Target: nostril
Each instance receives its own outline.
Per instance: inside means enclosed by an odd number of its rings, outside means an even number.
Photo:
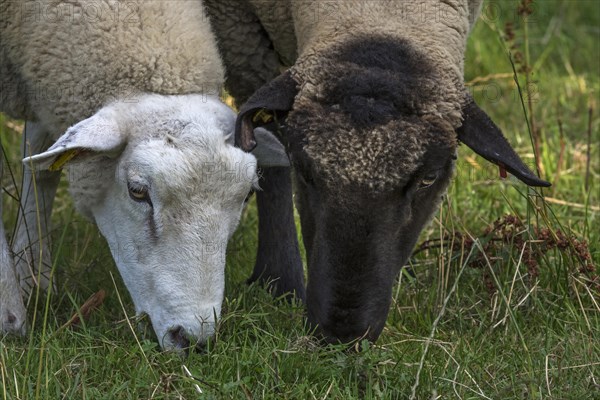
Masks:
[[[4,334],[12,334],[24,336],[26,332],[26,323],[24,319],[17,314],[7,310],[2,310],[0,316],[0,337]]]
[[[176,348],[185,349],[190,347],[190,341],[184,328],[180,326],[172,327],[168,332],[169,338]]]

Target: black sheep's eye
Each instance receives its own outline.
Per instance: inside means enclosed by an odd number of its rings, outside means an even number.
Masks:
[[[146,202],[151,204],[150,199],[148,187],[149,186],[136,184],[128,183],[128,189],[129,195],[131,199],[137,202]]]
[[[418,185],[418,189],[423,189],[433,185],[437,178],[437,173],[427,174],[423,179],[422,178]]]

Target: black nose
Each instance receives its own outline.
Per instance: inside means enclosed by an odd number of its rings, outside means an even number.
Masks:
[[[169,329],[168,332],[169,338],[176,348],[181,349],[188,349],[190,346],[190,341],[186,332],[184,328],[180,326],[176,326]]]
[[[350,314],[345,318],[340,319],[324,317],[320,320],[316,320],[315,316],[311,314],[309,309],[308,318],[309,326],[313,332],[314,336],[320,340],[325,344],[344,344],[353,345],[365,339],[371,342],[375,342],[382,331],[385,321],[375,321]]]
[[[335,331],[324,329],[317,328],[315,331],[316,337],[320,339],[324,344],[340,344],[353,345],[362,340],[366,339],[372,342],[376,340],[370,332],[369,328],[363,329],[354,330],[350,332],[346,330],[342,331]]]

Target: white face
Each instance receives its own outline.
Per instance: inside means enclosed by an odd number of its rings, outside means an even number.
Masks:
[[[93,219],[107,240],[118,268],[135,304],[137,313],[148,313],[162,348],[182,348],[206,341],[215,331],[215,320],[220,314],[224,291],[224,273],[227,242],[238,224],[245,198],[257,181],[255,157],[232,146],[235,114],[217,99],[195,96],[166,96],[148,95],[134,104],[120,103],[107,106],[92,117],[72,127],[46,152],[32,158],[38,166],[52,168],[75,149],[79,151],[70,162],[70,189],[78,210]]]
[[[224,136],[219,132],[218,139],[200,144],[193,141],[160,138],[141,143],[131,149],[127,148],[118,162],[114,182],[109,186],[104,200],[92,208],[94,219],[108,242],[117,265],[135,303],[137,312],[149,315],[158,338],[164,348],[185,346],[185,336],[203,342],[214,333],[216,319],[220,314],[224,290],[224,270],[227,243],[238,223],[245,199],[256,179],[256,161],[253,157],[225,143]],[[190,135],[200,134],[201,126],[187,127]]]
[[[224,293],[224,274],[227,243],[239,221],[245,198],[257,180],[255,158],[231,145],[230,138],[235,118],[233,112],[219,102],[209,104],[205,99],[194,107],[187,104],[175,111],[150,108],[125,128],[136,130],[128,135],[134,138],[124,150],[115,167],[112,184],[107,187],[105,197],[91,209],[94,219],[107,240],[116,263],[134,301],[137,313],[148,313],[162,348],[176,348],[187,347],[187,340],[203,343],[215,332],[215,318],[219,317]]]

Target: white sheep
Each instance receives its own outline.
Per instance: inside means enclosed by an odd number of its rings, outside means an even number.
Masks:
[[[215,332],[215,316],[219,317],[224,291],[225,247],[239,220],[244,200],[257,181],[255,157],[233,147],[235,113],[218,99],[224,77],[222,65],[201,0],[159,1],[0,1],[0,6],[0,110],[28,122],[23,136],[24,164],[33,170],[26,172],[19,225],[13,248],[17,258],[16,269],[0,223],[0,332],[25,333],[26,315],[22,294],[27,296],[35,286],[48,287],[51,261],[47,237],[49,217],[62,166],[69,166],[70,190],[78,210],[96,223],[107,240],[116,263],[135,304],[136,313],[147,313],[163,348],[186,348],[192,340],[201,344]],[[267,164],[288,163],[280,149],[272,148],[261,153]]]
[[[481,8],[481,0],[362,1],[272,0],[221,1],[206,0],[226,65],[229,91],[245,104],[241,107],[236,128],[236,144],[248,151],[261,142],[254,128],[272,120],[279,124],[277,132],[292,161],[296,186],[296,203],[299,210],[308,265],[306,300],[309,320],[327,340],[349,342],[363,337],[375,341],[384,327],[395,277],[410,255],[420,232],[435,212],[450,181],[459,140],[531,186],[549,186],[524,165],[498,129],[467,93],[463,81],[463,63],[468,33]],[[257,199],[261,225],[273,228],[259,230],[259,249],[253,278],[275,281],[278,286],[303,294],[301,262],[291,249],[296,249],[294,227],[285,216],[291,214],[291,192],[288,174],[266,172],[260,184],[265,190]],[[290,68],[276,79],[279,61]],[[277,243],[279,248],[261,247],[260,243]],[[275,68],[265,71],[263,67],[275,64]],[[274,187],[278,195],[268,194]],[[292,260],[291,266],[281,260]]]

